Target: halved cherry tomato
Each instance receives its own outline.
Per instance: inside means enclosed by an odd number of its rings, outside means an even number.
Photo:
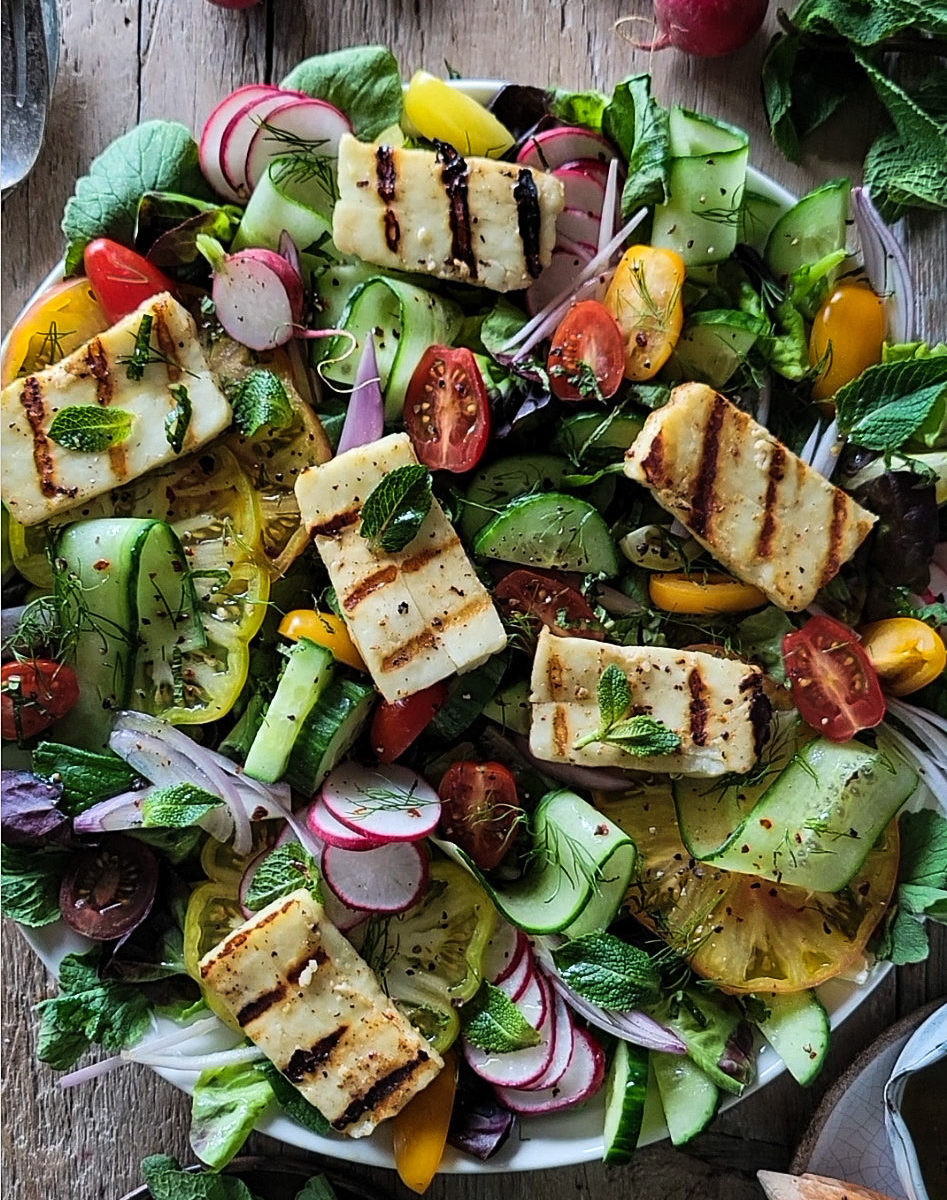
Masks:
[[[860,631],[863,647],[881,681],[884,690],[895,696],[907,695],[924,687],[939,677],[947,666],[947,649],[942,638],[935,630],[919,619],[907,617],[884,619],[868,625]]]
[[[5,740],[25,740],[48,728],[72,709],[79,697],[79,686],[76,674],[71,666],[44,659],[30,659],[5,663],[0,671],[0,732]]]
[[[482,870],[490,870],[500,863],[512,844],[516,828],[523,815],[514,778],[510,771],[498,762],[459,761],[452,764],[443,777],[438,791],[443,806],[439,829],[442,836],[460,846]]]
[[[883,719],[886,707],[878,676],[856,633],[840,622],[828,617],[817,616],[810,619],[801,629],[785,635],[782,645],[783,656],[795,704],[806,723],[832,741],[846,742],[859,731],[877,726]]]
[[[490,410],[486,387],[473,354],[469,349],[435,345],[427,350],[414,372],[408,388],[404,406],[404,420],[419,460],[432,469],[442,469],[457,473],[469,472],[485,453],[490,431]]]
[[[78,932],[94,940],[107,941],[127,935],[147,917],[152,907],[159,879],[158,861],[149,847],[137,839],[112,833],[95,846],[82,851],[72,860],[69,872],[62,881],[60,892],[60,907],[65,922]]]
[[[452,1115],[458,1076],[458,1059],[455,1051],[448,1050],[444,1056],[444,1067],[429,1085],[411,1099],[392,1120],[393,1146],[397,1171],[402,1182],[414,1193],[423,1194],[431,1183],[442,1158]]]
[[[614,317],[600,301],[586,300],[573,305],[555,332],[547,361],[551,390],[560,399],[570,401],[594,399],[608,399],[616,393],[621,383],[624,371],[624,341],[620,327]]]
[[[371,728],[370,745],[382,763],[393,762],[403,754],[431,722],[447,699],[447,685],[443,682],[438,682],[403,699],[391,702],[382,702],[375,711]]]
[[[496,586],[494,596],[506,614],[524,614],[535,625],[543,624],[557,635],[583,638],[601,641],[605,639],[605,630],[592,608],[579,591],[551,574],[524,569],[510,572]]]
[[[162,292],[176,292],[176,284],[149,261],[129,248],[105,238],[99,238],[89,243],[84,252],[84,265],[96,297],[103,309],[109,322],[113,324],[135,310],[147,299]]]
[[[809,356],[811,365],[825,364],[812,389],[813,398],[821,400],[829,399],[845,384],[856,378],[869,366],[881,362],[885,333],[885,315],[883,301],[869,287],[844,283],[833,291],[815,317],[810,335]]]
[[[344,620],[334,614],[311,610],[294,610],[285,615],[279,626],[279,633],[294,641],[304,637],[328,649],[338,661],[364,672],[367,668],[347,629]]]
[[[625,377],[631,380],[642,381],[652,378],[666,362],[680,337],[683,321],[682,289],[686,274],[686,267],[682,257],[673,250],[637,245],[628,249],[620,261],[604,299],[605,306],[615,317],[625,340]]]
[[[721,573],[653,573],[649,578],[649,595],[655,606],[669,612],[708,615],[745,611],[763,606],[767,598],[758,588]]]
[[[0,385],[5,386],[15,378],[40,371],[71,353],[97,334],[105,330],[109,323],[86,278],[74,278],[56,284],[39,296],[19,318],[11,331],[0,366]]]

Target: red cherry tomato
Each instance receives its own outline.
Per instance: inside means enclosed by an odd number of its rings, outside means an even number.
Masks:
[[[381,762],[388,763],[395,761],[405,752],[430,723],[447,698],[447,685],[440,682],[401,700],[381,703],[374,713],[370,735],[371,746]]]
[[[493,592],[502,610],[508,614],[524,614],[535,624],[540,623],[559,636],[569,636],[601,641],[605,639],[605,630],[592,608],[578,590],[551,574],[524,569],[513,571],[500,580]]]
[[[595,300],[586,300],[573,305],[557,329],[552,341],[547,363],[551,390],[560,399],[570,401],[610,398],[617,392],[624,374],[625,354],[624,338],[616,320],[603,304]]]
[[[434,345],[426,351],[413,375],[408,388],[404,408],[404,420],[419,460],[431,468],[461,473],[471,470],[481,458],[486,448],[490,431],[490,410],[486,387],[473,354],[469,349]]]
[[[46,729],[71,710],[79,698],[79,686],[76,674],[71,666],[44,659],[31,659],[5,663],[0,671],[0,732],[5,740],[25,740]]]
[[[840,622],[824,616],[817,616],[810,619],[801,629],[788,634],[783,639],[782,650],[794,702],[805,722],[832,741],[845,742],[860,730],[876,727],[884,718],[886,705],[878,677],[855,632]]]
[[[477,763],[472,761],[460,761],[451,765],[442,780],[439,790],[442,806],[439,830],[443,836],[465,850],[481,869],[490,870],[498,865],[510,847],[518,824],[523,815],[514,778],[510,771],[498,762]]]
[[[176,284],[154,265],[133,250],[108,239],[100,238],[89,243],[84,252],[84,265],[95,295],[109,322],[113,324],[137,309],[147,299],[162,292],[176,291]]]

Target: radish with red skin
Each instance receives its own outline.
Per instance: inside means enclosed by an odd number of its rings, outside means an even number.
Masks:
[[[237,89],[214,107],[206,122],[200,138],[199,155],[200,165],[204,175],[218,193],[231,201],[239,201],[242,197],[228,182],[221,165],[222,145],[225,132],[234,117],[252,103],[281,92],[275,85],[251,84]]]
[[[531,954],[527,951],[517,956],[515,961],[507,971],[503,972],[492,982],[512,1000],[521,993],[535,973]]]
[[[535,975],[535,987],[516,1004],[526,1021],[541,1035],[538,1044],[522,1049],[501,1053],[481,1050],[465,1039],[463,1048],[466,1060],[475,1073],[501,1090],[519,1090],[541,1078],[554,1060],[556,1031],[553,1015],[554,1007],[550,987],[541,976]],[[535,1014],[541,1011],[542,1000],[545,1000],[545,1015],[538,1021]]]
[[[327,844],[350,850],[361,851],[372,849],[382,844],[378,839],[369,837],[344,825],[330,812],[321,796],[317,796],[306,811],[306,823],[313,834]]]
[[[251,144],[264,123],[274,111],[282,108],[288,101],[306,98],[300,93],[288,92],[277,89],[269,94],[250,101],[233,115],[222,135],[219,161],[222,174],[244,201],[249,197],[252,187],[247,175],[247,162]]]
[[[351,761],[334,769],[323,783],[322,797],[329,811],[345,826],[358,833],[383,842],[413,842],[434,832],[441,815],[441,801],[436,792],[415,772],[395,764],[364,767]]]
[[[528,940],[522,931],[501,918],[498,923],[486,947],[482,964],[482,974],[485,979],[494,984],[508,975],[518,964],[527,948]]]
[[[251,190],[256,187],[273,159],[302,148],[311,149],[313,153],[331,158],[337,158],[339,141],[343,135],[352,131],[351,123],[339,109],[324,100],[292,97],[279,106],[268,110],[261,124],[261,113],[256,116],[258,126],[247,148],[244,167],[245,181]]]
[[[403,911],[419,901],[427,885],[428,873],[428,857],[416,842],[393,842],[365,851],[351,851],[327,845],[322,856],[322,872],[326,883],[347,906],[375,913],[391,913]]]
[[[600,214],[604,205],[605,193],[605,181],[599,182],[598,178],[575,165],[558,169],[552,173],[563,185],[565,204],[567,208],[576,209],[594,214]]]
[[[526,294],[526,307],[532,316],[541,311],[560,294],[567,292],[576,282],[579,275],[589,262],[583,254],[568,251],[558,245],[553,251],[551,263],[530,287]]]
[[[553,1008],[552,1019],[555,1024],[555,1047],[553,1057],[547,1070],[536,1080],[525,1090],[541,1090],[554,1087],[564,1075],[572,1059],[575,1043],[575,1025],[569,1009],[561,995],[550,987]]]
[[[613,147],[604,137],[589,130],[578,126],[561,126],[544,130],[528,138],[517,155],[517,163],[537,170],[551,171],[580,159],[589,159],[607,164],[614,155]]]
[[[352,931],[362,924],[372,915],[369,911],[352,907],[346,904],[335,895],[330,887],[323,887],[323,908],[328,918],[341,933],[346,934]]]
[[[235,340],[253,350],[269,350],[286,343],[299,331],[305,303],[304,285],[300,276],[280,253],[256,247],[226,256],[219,242],[204,235],[198,235],[197,248],[211,265],[214,273],[212,292],[217,317],[225,331]]]
[[[523,1087],[497,1086],[497,1095],[500,1101],[512,1111],[525,1116],[549,1114],[572,1107],[590,1098],[600,1089],[604,1080],[605,1068],[605,1056],[598,1042],[586,1029],[576,1027],[573,1054],[567,1069],[555,1085],[541,1090],[529,1090]]]
[[[565,238],[570,242],[577,243],[584,249],[591,251],[590,258],[597,250],[602,217],[597,213],[567,206],[558,216],[556,223],[558,246],[562,249]]]
[[[718,57],[734,52],[747,44],[761,27],[768,5],[768,0],[654,0],[654,14],[658,35],[648,43],[630,39],[635,48],[652,51],[672,47],[697,57]],[[626,17],[619,24],[640,19]]]

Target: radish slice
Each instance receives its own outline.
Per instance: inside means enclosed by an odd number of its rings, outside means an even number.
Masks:
[[[349,933],[365,922],[372,915],[368,910],[354,908],[346,904],[335,895],[331,888],[325,887],[323,891],[323,909],[331,923],[343,934]]]
[[[214,271],[212,294],[218,319],[228,335],[241,344],[258,351],[273,349],[292,339],[301,319],[304,300],[303,282],[285,258],[273,251],[256,248],[225,256],[218,241],[198,234],[197,247],[211,263]]]
[[[247,148],[244,169],[246,182],[251,190],[258,184],[273,158],[301,151],[337,159],[339,142],[343,135],[352,131],[351,124],[342,112],[325,101],[306,97],[288,99],[283,105],[250,114],[258,126]]]
[[[552,1018],[556,1025],[555,1036],[555,1050],[551,1063],[542,1076],[529,1086],[529,1090],[540,1090],[553,1087],[564,1075],[572,1059],[574,1051],[576,1027],[568,1007],[560,993],[553,991],[554,1003]]]
[[[545,1021],[537,1028],[523,1004],[518,1005],[526,1019],[538,1029],[540,1040],[536,1045],[523,1049],[505,1053],[496,1053],[481,1050],[468,1041],[464,1040],[464,1052],[467,1062],[477,1075],[501,1089],[521,1089],[538,1079],[548,1070],[555,1054],[555,1023],[552,1017],[553,1008],[549,995],[549,986],[542,977],[536,976],[537,986],[546,996],[547,1005]]]
[[[205,124],[200,138],[199,155],[201,169],[206,179],[220,195],[231,201],[238,201],[242,198],[224,175],[221,165],[224,134],[233,118],[250,105],[281,91],[276,86],[262,84],[250,84],[237,89],[218,104],[212,111]]]
[[[587,263],[587,259],[558,247],[553,251],[551,263],[528,289],[526,296],[526,306],[531,315],[537,314],[559,295],[568,292],[579,284],[579,278]]]
[[[410,842],[426,836],[434,831],[440,818],[441,802],[436,792],[415,772],[396,765],[363,766],[348,761],[335,769],[323,783],[322,796],[329,811],[346,827],[381,842]]]
[[[283,106],[288,100],[301,98],[301,93],[288,93],[278,89],[269,94],[250,101],[232,116],[223,134],[219,159],[220,169],[228,183],[244,201],[249,197],[251,189],[246,173],[246,164],[250,146],[262,123],[268,119],[270,113]]]
[[[556,227],[560,245],[563,239],[567,239],[589,249],[588,257],[591,258],[597,251],[602,219],[595,213],[576,208],[567,207],[558,215]]]
[[[606,182],[604,176],[601,181],[594,175],[580,168],[576,163],[553,171],[554,176],[563,183],[565,206],[595,213],[601,212],[604,202]],[[596,168],[601,165],[595,162]]]
[[[586,1030],[576,1027],[573,1053],[567,1069],[554,1086],[540,1090],[527,1090],[522,1087],[498,1086],[497,1095],[501,1102],[513,1111],[522,1115],[542,1115],[562,1110],[578,1104],[595,1094],[602,1085],[605,1069],[605,1056],[599,1044]]]
[[[523,932],[501,918],[485,950],[482,967],[482,977],[495,984],[508,976],[520,961],[528,946],[528,940]]]
[[[514,999],[523,992],[529,981],[536,973],[531,953],[524,952],[517,960],[514,966],[505,975],[493,981],[495,985],[512,999]]]
[[[327,844],[354,851],[366,851],[377,847],[382,843],[377,840],[341,824],[329,810],[320,795],[309,807],[306,813],[306,822],[312,833]]]
[[[517,162],[535,169],[553,171],[567,163],[580,159],[598,160],[606,164],[614,155],[614,150],[605,138],[589,130],[574,126],[563,126],[544,130],[528,138],[517,156]]]
[[[511,998],[530,1024],[539,1030],[552,1016],[554,1006],[552,989],[531,962],[529,975],[525,983]],[[504,985],[500,984],[500,990],[504,990]]]
[[[404,911],[419,900],[427,884],[428,862],[426,854],[414,843],[393,842],[367,851],[353,851],[327,845],[322,856],[322,871],[327,883],[342,902],[351,907],[375,913],[390,913]]]

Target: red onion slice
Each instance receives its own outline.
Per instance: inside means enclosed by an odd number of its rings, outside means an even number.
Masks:
[[[381,438],[384,430],[384,401],[382,393],[373,333],[369,333],[364,345],[338,447],[337,453],[341,454],[351,449],[368,444]]]
[[[915,289],[905,254],[893,232],[883,221],[865,188],[857,186],[852,189],[852,207],[860,242],[864,269],[873,290],[886,299],[887,339],[893,342],[908,342],[914,340],[916,325],[916,300]]]

